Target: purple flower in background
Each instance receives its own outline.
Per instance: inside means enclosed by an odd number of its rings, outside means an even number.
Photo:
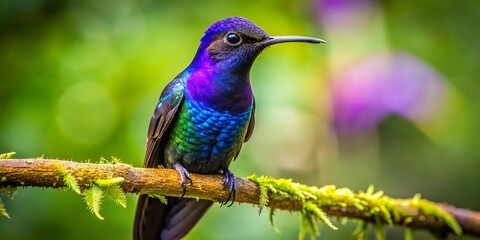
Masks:
[[[413,56],[398,52],[386,52],[369,56],[351,65],[332,78],[333,125],[339,134],[348,134],[357,132],[364,129],[369,129],[375,126],[390,114],[397,114],[413,121],[418,121],[428,119],[439,108],[443,105],[445,95],[444,80],[435,70]]]
[[[317,14],[317,21],[321,24],[326,28],[347,28],[355,27],[355,25],[360,24],[358,21],[362,21],[374,7],[375,3],[370,0],[316,0],[315,3],[315,7]]]
[[[412,121],[430,120],[433,113],[443,105],[445,94],[445,81],[435,70],[416,57],[405,53],[390,50],[384,27],[382,14],[377,2],[370,0],[315,0],[315,6],[318,22],[326,33],[326,37],[331,54],[328,56],[331,74],[329,81],[331,82],[332,117],[333,125],[339,134],[349,134],[373,128],[389,115],[394,114],[399,115]]]

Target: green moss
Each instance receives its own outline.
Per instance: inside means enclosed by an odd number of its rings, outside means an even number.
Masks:
[[[384,226],[403,221],[403,224],[407,224],[412,221],[413,211],[403,206],[408,206],[415,209],[419,212],[428,216],[432,216],[442,220],[459,236],[462,232],[460,227],[455,218],[432,202],[422,199],[417,195],[410,199],[396,199],[385,196],[383,191],[375,191],[373,186],[369,186],[365,192],[354,193],[353,191],[347,188],[338,188],[332,185],[327,185],[320,188],[316,187],[312,187],[292,182],[292,179],[276,179],[269,177],[259,177],[255,175],[247,177],[259,186],[260,194],[259,207],[259,211],[268,205],[269,199],[274,199],[278,200],[287,199],[298,201],[302,203],[301,214],[302,221],[299,239],[303,239],[307,233],[312,239],[319,235],[318,225],[322,223],[333,229],[336,229],[322,209],[324,207],[333,207],[331,206],[354,208],[364,211],[368,217],[375,219],[375,224],[373,224],[377,239],[385,239]],[[366,239],[366,232],[369,224],[361,221],[359,225],[355,231],[354,234],[357,239]],[[270,219],[273,227],[273,214],[274,210],[271,210]]]
[[[72,190],[78,194],[82,194],[82,193],[77,181],[73,175],[72,175],[66,170],[60,166],[57,166],[57,173],[63,180],[63,181],[68,188]]]
[[[410,228],[406,228],[405,231],[405,240],[413,240],[413,234],[411,229]]]
[[[126,203],[126,195],[122,188],[120,184],[124,182],[124,178],[120,177],[115,177],[117,178],[105,179],[100,179],[95,181],[94,184],[101,188],[104,192],[107,197],[112,200],[117,204],[125,208],[126,208],[127,204]]]
[[[162,195],[154,194],[148,194],[148,196],[152,198],[156,198],[160,200],[162,203],[166,205],[168,202],[166,197]]]
[[[85,201],[88,207],[93,214],[98,218],[102,220],[104,219],[100,214],[101,205],[102,201],[105,197],[112,200],[117,204],[125,208],[127,204],[126,195],[120,185],[124,182],[124,178],[120,177],[115,177],[104,179],[100,179],[94,180],[90,186],[85,186],[83,190],[79,187],[78,180],[82,179],[77,179],[64,168],[60,164],[57,168],[57,173],[62,179],[67,187],[77,193],[83,195]],[[102,160],[104,164],[112,164],[113,162],[106,162]],[[115,163],[119,163],[118,159],[113,160]]]
[[[17,152],[10,152],[6,153],[0,154],[0,159],[9,159],[13,157],[16,153]]]
[[[439,219],[442,219],[452,230],[455,234],[460,235],[462,234],[462,230],[460,226],[453,216],[441,208],[440,208],[435,204],[424,199],[421,199],[419,194],[417,194],[413,199],[409,201],[410,206],[411,206],[417,209],[424,214],[427,215],[433,216]]]
[[[109,160],[103,157],[100,158],[100,162],[98,163],[103,164],[119,164],[123,162],[118,158],[113,156],[112,155],[110,160]]]
[[[0,188],[0,192],[2,192],[10,198],[13,199],[14,194],[17,192],[17,188],[16,187],[8,186],[3,186],[1,187]],[[8,212],[7,212],[5,207],[0,197],[0,215],[1,215],[5,217],[10,218]],[[3,178],[2,179],[3,181]]]
[[[308,233],[312,239],[316,239],[314,237],[319,235],[318,226],[320,223],[324,223],[332,229],[337,230],[337,229],[328,218],[325,212],[318,206],[314,203],[310,201],[305,201],[302,205],[301,213],[302,221],[299,237],[299,239],[303,239],[303,237]]]
[[[95,185],[94,184],[91,188],[87,189],[82,193],[84,197],[84,199],[87,205],[90,210],[98,219],[103,220],[105,220],[104,219],[100,214],[101,203],[103,199],[103,190],[99,187]]]
[[[121,183],[125,180],[119,176],[114,178],[104,179],[98,179],[93,182],[92,186],[84,190],[82,193],[89,209],[95,216],[101,220],[105,220],[100,214],[101,205],[102,201],[105,197],[112,200],[117,204],[125,208],[127,205],[126,199],[126,195],[121,187]]]
[[[373,227],[375,228],[376,240],[385,240],[386,238],[384,225],[382,224],[377,224]]]
[[[0,192],[2,192],[8,196],[9,198],[13,199],[14,194],[17,192],[17,187],[9,186],[3,186],[1,187],[0,188]]]
[[[6,209],[0,197],[0,215],[4,216],[5,217],[10,219],[10,217],[6,210]]]
[[[353,236],[358,240],[365,240],[367,235],[368,228],[368,224],[367,223],[363,221],[359,221],[357,226],[353,233]]]
[[[319,192],[328,193],[333,186],[328,186],[322,189],[308,187],[304,185],[292,182],[292,179],[275,179],[271,177],[258,177],[254,175],[247,177],[252,181],[257,183],[260,190],[259,213],[263,207],[268,205],[269,196],[277,200],[286,199],[298,200],[302,202],[302,210],[301,212],[302,222],[299,239],[303,239],[307,233],[313,238],[319,234],[317,225],[320,223],[324,223],[333,229],[337,229],[336,228],[321,209],[319,204],[315,203],[318,199],[317,195],[321,195]],[[273,218],[274,210],[271,210],[270,215],[270,220],[273,227]]]
[[[108,187],[117,185],[117,186],[123,182],[124,182],[124,178],[122,177],[114,177],[116,178],[103,179],[99,179],[94,181],[95,184],[101,187]]]
[[[268,190],[265,185],[262,184],[262,185],[259,184],[260,193],[259,200],[259,207],[258,212],[260,215],[264,207],[266,207],[268,204]]]
[[[270,208],[269,216],[269,220],[275,232],[280,233],[280,229],[279,229],[275,226],[273,218],[276,212],[276,209],[272,208]]]
[[[291,179],[275,179],[271,177],[264,177],[266,176],[258,177],[254,174],[250,176],[249,175],[248,179],[258,184],[261,192],[260,194],[261,198],[260,200],[260,204],[268,204],[268,195],[269,193],[273,194],[270,197],[277,199],[281,199],[288,198],[293,200],[297,200],[316,199],[313,188],[298,183],[294,183]]]

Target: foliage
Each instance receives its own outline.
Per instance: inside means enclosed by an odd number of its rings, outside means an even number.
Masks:
[[[127,201],[125,192],[121,189],[120,185],[125,180],[121,177],[114,177],[106,179],[97,179],[93,181],[91,185],[86,187],[83,189],[80,188],[76,179],[65,169],[58,165],[57,172],[61,178],[62,177],[65,184],[68,188],[72,190],[78,194],[83,196],[86,203],[91,212],[100,220],[105,220],[100,214],[101,205],[102,201],[105,196],[112,200],[117,204],[125,208],[127,207]],[[108,161],[102,157],[100,164],[104,164],[121,163],[117,158],[112,157],[112,161]]]

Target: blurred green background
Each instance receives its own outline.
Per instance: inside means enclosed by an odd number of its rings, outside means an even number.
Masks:
[[[329,0],[307,1],[267,0],[251,1],[30,1],[0,1],[0,152],[16,151],[18,158],[38,157],[96,161],[102,157],[115,156],[135,166],[142,166],[147,125],[159,95],[166,83],[187,66],[192,59],[204,30],[216,20],[233,15],[249,18],[272,35],[303,35],[324,38],[328,45],[287,44],[273,47],[261,55],[252,68],[251,77],[257,104],[257,123],[253,137],[243,148],[239,158],[230,167],[241,178],[252,174],[291,178],[295,181],[318,186],[330,184],[364,191],[370,183],[394,197],[410,197],[417,193],[430,200],[480,210],[480,149],[479,145],[480,97],[480,43],[480,1],[418,1],[412,4],[407,1],[339,1]],[[106,220],[99,220],[87,210],[84,201],[73,192],[47,189],[20,189],[13,200],[1,196],[12,219],[0,218],[0,239],[130,239],[136,196],[129,195],[126,210],[106,200],[101,211]],[[279,212],[274,220],[281,233],[277,234],[270,225],[266,213],[258,216],[256,206],[243,204],[225,208],[215,204],[186,239],[297,239],[300,219],[296,213]],[[352,221],[335,231],[322,227],[323,239],[350,239],[355,225]],[[387,232],[389,239],[403,239],[403,230],[391,227]],[[431,238],[424,232],[415,232],[417,239]]]

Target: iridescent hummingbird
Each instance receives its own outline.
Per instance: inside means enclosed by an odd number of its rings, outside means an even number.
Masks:
[[[241,17],[228,17],[213,24],[206,30],[196,54],[190,65],[170,82],[164,89],[157,104],[149,125],[144,166],[153,168],[160,166],[174,169],[180,174],[182,190],[185,194],[187,183],[193,184],[188,173],[213,174],[224,174],[224,186],[229,191],[224,204],[235,200],[236,188],[235,176],[228,168],[232,160],[237,157],[244,142],[248,141],[252,134],[255,123],[255,102],[250,83],[249,72],[256,57],[267,47],[277,43],[294,42],[323,43],[322,39],[294,36],[284,36],[276,37],[270,36],[253,22]],[[213,203],[212,201],[173,197],[167,197],[168,203],[164,204],[157,199],[143,195],[139,198],[134,225],[134,239],[180,239],[195,225],[205,212]]]

